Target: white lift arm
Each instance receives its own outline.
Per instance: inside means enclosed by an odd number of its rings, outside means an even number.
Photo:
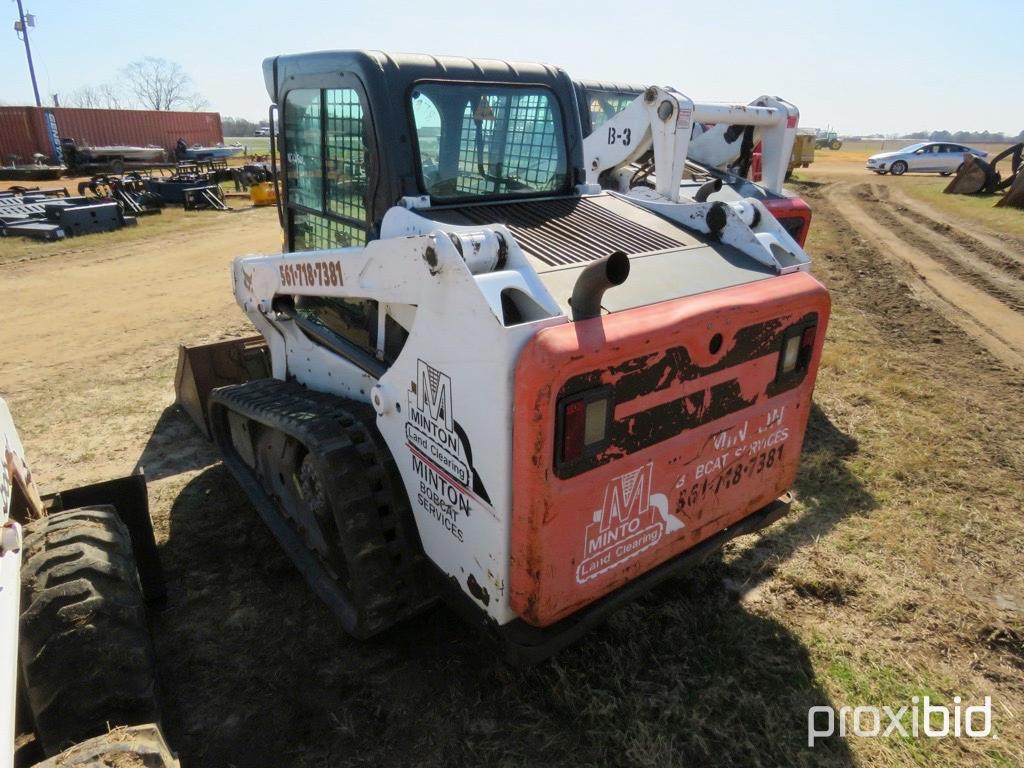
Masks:
[[[636,162],[647,150],[653,150],[656,172],[656,193],[671,202],[680,202],[680,187],[687,157],[711,167],[723,167],[740,155],[741,133],[730,142],[726,133],[731,125],[754,126],[762,144],[762,175],[764,187],[780,193],[795,138],[799,114],[795,106],[778,98],[763,96],[749,104],[697,103],[672,88],[652,86],[583,141],[588,184],[597,184],[601,173]],[[693,123],[713,123],[714,127],[690,141]]]

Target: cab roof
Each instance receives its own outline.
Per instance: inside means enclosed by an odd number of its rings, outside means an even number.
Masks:
[[[263,67],[266,86],[272,101],[279,104],[284,93],[294,87],[302,87],[301,82],[309,78],[345,71],[358,75],[364,84],[386,81],[395,90],[404,92],[416,81],[427,79],[497,82],[521,82],[546,85],[557,92],[564,88],[572,89],[572,81],[564,70],[552,65],[502,60],[387,52],[371,50],[334,50],[275,56],[264,60]]]

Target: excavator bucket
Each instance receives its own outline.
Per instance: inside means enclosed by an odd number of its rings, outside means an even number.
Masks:
[[[988,163],[973,155],[968,155],[958,169],[956,174],[942,192],[949,194],[977,194],[987,190],[995,183],[996,179],[992,168]]]
[[[264,339],[260,336],[251,336],[192,346],[180,345],[175,381],[176,402],[184,409],[207,439],[211,438],[207,415],[207,406],[210,393],[215,388],[270,376],[269,354]]]
[[[1004,195],[995,203],[995,207],[1012,207],[1024,209],[1024,165],[1022,169],[1017,171],[1009,188]]]

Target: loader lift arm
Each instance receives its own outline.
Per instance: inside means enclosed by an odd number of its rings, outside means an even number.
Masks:
[[[799,114],[795,106],[775,97],[763,96],[748,104],[714,103],[695,102],[673,88],[651,86],[629,105],[584,139],[584,154],[588,184],[599,184],[602,177],[616,176],[618,172],[652,151],[657,172],[655,190],[658,195],[673,202],[678,202],[687,157],[711,167],[724,167],[741,155],[742,133],[735,130],[734,126],[752,127],[763,146],[763,185],[775,194],[781,191],[795,137]],[[715,124],[692,138],[694,124]]]

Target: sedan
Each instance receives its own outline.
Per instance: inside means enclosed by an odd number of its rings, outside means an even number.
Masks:
[[[890,173],[896,177],[909,171],[927,173],[937,172],[947,177],[957,170],[968,154],[984,159],[988,157],[986,152],[959,144],[938,142],[925,142],[911,145],[896,151],[877,154],[870,157],[867,162],[866,168],[880,174]]]

